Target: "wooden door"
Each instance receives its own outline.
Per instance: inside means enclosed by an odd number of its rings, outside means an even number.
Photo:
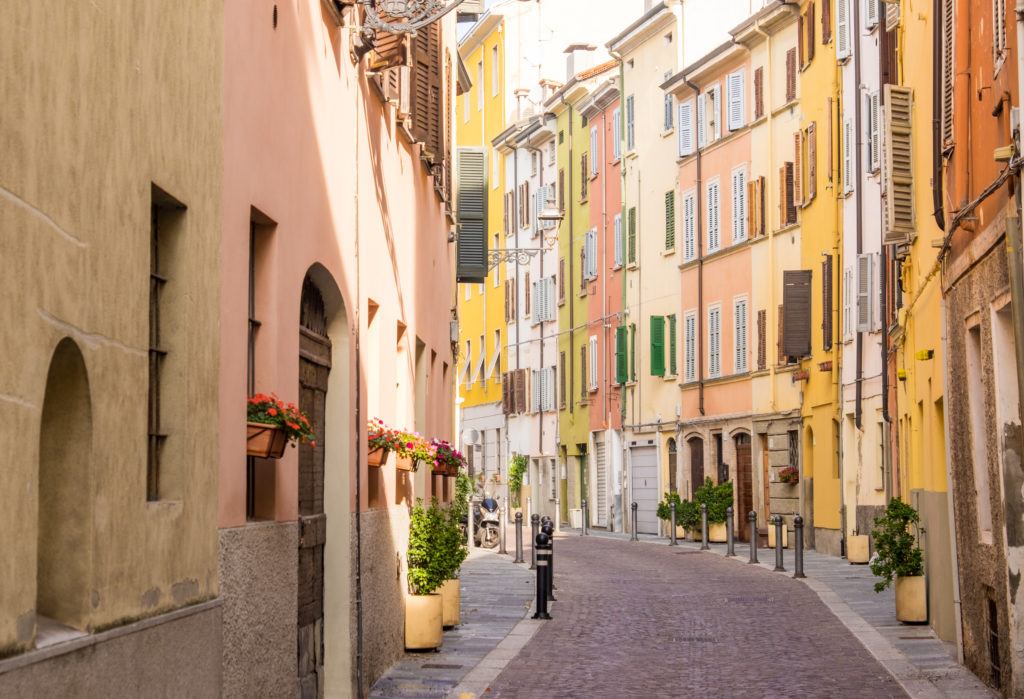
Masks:
[[[323,300],[316,286],[307,278],[303,286],[300,329],[299,388],[299,406],[310,418],[315,432],[316,448],[307,443],[299,446],[298,502],[299,515],[297,668],[299,695],[302,699],[316,699],[324,694],[324,547],[326,531],[326,516],[324,512],[324,457],[326,397],[331,360],[331,343],[326,334],[326,317]]]
[[[691,488],[690,497],[692,498],[694,492],[704,483],[704,468],[703,441],[695,437],[688,441],[690,456],[691,482]]]
[[[740,434],[735,437],[736,461],[737,511],[735,516],[736,528],[741,540],[748,541],[751,534],[747,515],[753,508],[753,482],[751,448],[750,436],[746,434]]]

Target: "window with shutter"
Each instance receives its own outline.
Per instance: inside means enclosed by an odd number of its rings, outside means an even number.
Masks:
[[[785,331],[784,319],[785,309],[783,304],[779,304],[777,310],[777,344],[778,364],[783,366],[791,363],[791,358],[787,356],[784,349],[785,339],[784,335]]]
[[[545,410],[554,410],[555,406],[554,386],[555,386],[555,367],[548,367],[546,371],[545,382]]]
[[[780,199],[781,215],[781,221],[782,225],[791,225],[797,223],[797,211],[795,199],[795,170],[793,162],[786,162],[780,171],[780,178],[781,194]]]
[[[799,207],[803,202],[803,184],[802,177],[803,171],[802,164],[804,159],[802,137],[802,133],[798,130],[794,135],[793,185],[793,197],[794,205]],[[790,221],[795,223],[795,217]]]
[[[875,312],[876,295],[874,291],[875,285],[874,255],[870,252],[857,255],[856,289],[857,295],[857,332],[868,332],[873,329]]]
[[[673,119],[673,96],[667,93],[663,95],[663,132],[668,132],[672,130],[674,126]],[[665,76],[665,81],[671,77],[671,71]]]
[[[741,242],[747,239],[748,235],[747,225],[748,209],[746,179],[746,172],[744,167],[738,167],[732,173],[732,235],[733,243]]]
[[[852,339],[854,330],[853,311],[854,298],[853,283],[854,274],[851,268],[844,269],[842,296],[842,319],[843,337],[844,341],[848,341]]]
[[[518,318],[518,303],[519,299],[518,292],[518,280],[514,278],[510,281],[510,298],[511,302],[510,319],[515,322]]]
[[[727,76],[727,85],[728,103],[727,107],[728,115],[728,127],[730,131],[735,131],[743,127],[745,123],[745,107],[744,103],[745,89],[745,71],[741,69],[732,73]]]
[[[586,290],[586,284],[588,279],[587,270],[587,245],[586,236],[584,236],[583,244],[580,249],[580,286],[579,290],[582,295]]]
[[[848,116],[843,123],[842,145],[843,161],[843,188],[844,194],[852,193],[854,189],[853,174],[853,139],[854,135],[853,122]]]
[[[865,6],[865,26],[869,29],[875,28],[879,22],[879,18],[880,0],[864,0]]]
[[[869,170],[872,172],[878,172],[880,165],[880,150],[879,113],[879,95],[877,90],[866,95],[866,120]]]
[[[590,176],[596,176],[598,172],[599,153],[598,150],[598,131],[596,125],[590,129],[590,144],[589,159],[590,167],[589,172]]]
[[[509,377],[509,373],[504,373],[501,375],[502,385],[502,410],[505,415],[511,414],[511,403],[510,394],[511,396]]]
[[[637,224],[636,207],[630,207],[628,214],[628,263],[635,264],[637,259],[637,249],[636,240]]]
[[[413,139],[422,144],[422,154],[431,164],[441,158],[443,151],[441,141],[442,117],[441,94],[442,90],[440,25],[434,23],[416,34],[412,41],[412,78],[413,86],[411,94],[413,123],[412,128]]]
[[[836,0],[836,54],[837,60],[842,61],[849,57],[850,51],[850,43],[849,0]]]
[[[708,253],[717,251],[720,247],[720,232],[719,228],[720,210],[720,188],[717,180],[709,183],[706,190],[707,206],[708,232]]]
[[[734,373],[744,373],[748,371],[748,326],[747,299],[737,299],[734,303]]]
[[[675,192],[670,190],[665,193],[665,250],[674,250],[675,246]]]
[[[832,313],[833,305],[833,256],[829,254],[824,256],[822,264],[822,346],[824,351],[829,351],[833,345],[833,317]]]
[[[695,218],[696,210],[696,192],[692,190],[685,194],[683,199],[684,227],[684,257],[687,262],[696,258],[696,222]]]
[[[708,116],[708,137],[714,141],[720,139],[722,135],[721,126],[722,105],[721,94],[721,85],[714,85],[708,92],[707,114]]]
[[[531,285],[530,275],[527,271],[524,275],[524,315],[531,318],[533,323],[538,322],[536,317],[537,303],[537,283],[535,282]]]
[[[913,162],[911,124],[911,112],[913,97],[911,88],[892,85],[885,85],[885,170],[883,174],[884,216],[883,240],[886,244],[906,242],[915,231]]]
[[[636,368],[636,324],[630,324],[630,340],[629,338],[630,346],[629,352],[630,356],[630,380],[635,382],[637,377]]]
[[[486,150],[479,148],[459,148],[457,152],[458,162],[458,195],[456,205],[456,215],[458,230],[456,258],[457,262],[457,281],[461,283],[483,283],[488,273],[488,243],[486,230],[487,218],[487,175]]]
[[[511,317],[510,284],[510,280],[504,280],[504,317],[506,323],[510,322]]]
[[[757,311],[757,340],[758,344],[757,351],[757,368],[760,372],[767,368],[767,314],[765,308]]]
[[[709,377],[715,378],[721,375],[721,310],[718,306],[709,309],[708,322],[709,358],[708,369]]]
[[[545,320],[550,321],[556,321],[555,306],[555,286],[556,282],[554,276],[548,278],[548,281],[545,298],[546,308],[546,315]]]
[[[670,376],[677,376],[677,326],[675,313],[667,316],[668,328],[668,372]]]
[[[652,376],[665,376],[665,318],[662,316],[650,316],[650,370]]]
[[[788,357],[799,358],[811,355],[811,284],[812,272],[808,270],[785,270],[783,281],[783,330],[784,341],[782,347],[783,354]]]
[[[627,327],[623,326],[616,327],[616,384],[622,385],[626,383],[628,379]]]
[[[694,152],[693,131],[693,113],[694,105],[692,100],[679,104],[678,109],[679,112],[677,142],[678,140],[678,156],[683,157],[688,156]]]
[[[1006,16],[1005,7],[1005,0],[994,0],[994,5],[998,5],[1002,11],[995,12],[996,23],[994,27],[995,31],[994,44],[993,48],[995,57],[997,61],[1005,51],[1006,46],[1005,23]],[[887,2],[885,5],[885,13],[886,31],[891,32],[898,28],[900,21],[900,4],[895,2]]]
[[[627,152],[635,150],[635,125],[634,102],[634,95],[629,95],[626,99],[626,148]]]
[[[567,403],[566,366],[566,354],[563,350],[559,356],[559,394],[560,406],[564,409]]]
[[[705,92],[697,95],[697,144],[698,148],[704,148],[707,144],[707,108],[708,94]]]
[[[589,338],[588,358],[589,362],[588,372],[589,378],[589,389],[592,391],[598,389],[598,344],[597,337],[593,335]]]
[[[807,146],[807,178],[806,201],[810,202],[816,197],[817,181],[817,143],[816,122],[812,122],[808,126],[805,134]]]
[[[614,218],[614,222],[613,226],[614,230],[614,267],[621,267],[623,263],[623,250],[622,219],[621,214],[616,214]]]
[[[586,400],[588,389],[588,381],[587,372],[588,368],[587,355],[587,345],[580,345],[580,398],[581,402]]]
[[[764,108],[764,84],[763,67],[759,66],[754,70],[754,99],[755,119],[759,119],[763,117],[765,113]]]
[[[538,216],[542,203],[540,200],[540,191],[535,191],[532,195],[532,201],[531,199],[532,208],[531,237],[536,237],[540,229],[540,224]]]
[[[814,60],[816,46],[815,37],[815,5],[812,1],[807,7],[805,15],[804,30],[806,34],[805,39],[806,50],[804,66],[808,65]],[[823,0],[827,3],[831,0]]]
[[[798,18],[797,23],[797,35],[798,45],[797,49],[798,65],[802,67],[805,63],[806,48],[805,47],[805,17],[802,13]]]
[[[542,387],[541,370],[532,370],[531,375],[531,412],[539,412],[541,409],[542,394],[541,396]]]
[[[696,326],[696,316],[694,312],[689,312],[685,315],[684,322],[684,338],[685,346],[684,369],[685,374],[684,378],[686,382],[692,382],[696,380],[696,363],[697,349]]]
[[[590,248],[588,252],[588,271],[590,279],[596,279],[598,275],[598,263],[597,240],[597,231],[593,228],[588,235],[588,239]]]
[[[558,174],[558,206],[561,212],[565,212],[565,173],[564,169],[559,169]]]
[[[832,0],[823,0],[822,3],[821,19],[822,37],[822,44],[826,45],[830,43],[832,39],[831,12],[831,4]]]
[[[941,81],[942,85],[941,130],[943,146],[949,146],[953,139],[954,68],[954,15],[954,0],[942,0],[942,14]]]
[[[581,155],[580,166],[580,201],[582,202],[587,200],[588,195],[589,173],[588,158],[589,160],[589,153],[585,152]]]
[[[558,303],[561,305],[565,300],[565,257],[559,258],[558,277]]]
[[[797,49],[791,48],[786,53],[786,103],[796,100],[797,62]]]
[[[621,157],[621,152],[622,146],[621,142],[622,134],[622,118],[621,109],[617,108],[613,111],[613,133],[612,137],[613,143],[613,152],[615,160],[619,160]]]

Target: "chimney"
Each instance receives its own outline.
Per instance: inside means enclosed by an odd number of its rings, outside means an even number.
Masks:
[[[523,118],[524,114],[524,102],[528,96],[530,91],[528,88],[517,88],[514,92],[516,100],[516,122]]]
[[[570,80],[577,74],[585,70],[593,65],[593,53],[596,49],[596,46],[589,44],[571,44],[564,50],[567,57],[566,64],[566,82]]]

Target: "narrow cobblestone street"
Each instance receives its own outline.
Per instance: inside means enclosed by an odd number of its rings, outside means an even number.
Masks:
[[[492,684],[490,697],[648,697],[689,696],[718,697],[904,697],[904,691],[807,586],[793,579],[690,549],[638,544],[594,537],[567,537],[556,542],[557,601],[552,616]]]

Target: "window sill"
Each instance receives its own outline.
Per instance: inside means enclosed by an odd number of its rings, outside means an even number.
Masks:
[[[660,134],[661,138],[665,139],[673,135],[674,133],[674,128],[666,130],[663,130]]]
[[[634,270],[638,269],[638,263],[634,262],[631,262],[626,265],[627,270]]]
[[[663,378],[665,382],[676,382],[678,379],[678,374],[668,374],[663,377]]]
[[[616,263],[611,267],[611,271],[615,272],[621,270],[624,266],[620,263]]]
[[[676,254],[676,250],[673,248],[670,249],[662,250],[661,255],[663,257],[668,257]]]
[[[625,159],[634,159],[638,157],[638,155],[635,149],[629,151],[624,155]]]

